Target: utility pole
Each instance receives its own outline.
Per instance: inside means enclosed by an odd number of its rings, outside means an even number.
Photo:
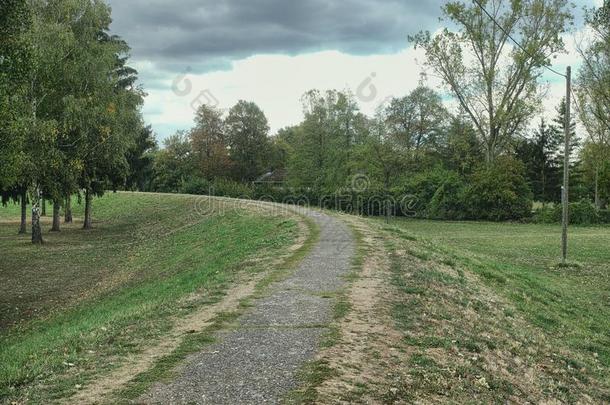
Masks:
[[[570,153],[570,146],[571,100],[571,67],[568,65],[566,72],[566,105],[564,129],[565,144],[564,149],[564,170],[563,177],[562,200],[562,205],[563,209],[562,216],[562,263],[565,265],[567,261],[568,235],[569,211],[569,175]]]

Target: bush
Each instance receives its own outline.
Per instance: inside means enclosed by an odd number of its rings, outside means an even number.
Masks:
[[[427,207],[427,216],[432,219],[444,219],[455,220],[464,218],[465,212],[463,197],[465,185],[457,173],[450,172],[442,185],[437,189]]]
[[[586,199],[579,202],[569,204],[569,212],[570,224],[579,225],[606,224],[610,224],[610,210],[597,210],[593,203]],[[561,223],[562,219],[562,207],[560,203],[553,208],[542,208],[535,210],[533,218],[533,222],[538,223]]]
[[[601,209],[603,210],[599,210],[598,215],[599,213],[599,219],[600,223],[605,224],[610,224],[610,209]]]
[[[521,220],[530,216],[532,204],[531,193],[522,173],[523,167],[521,163],[510,158],[501,158],[492,166],[483,166],[471,176],[469,185],[465,184],[464,179],[456,172],[438,168],[425,173],[420,173],[399,186],[387,191],[377,185],[369,185],[363,190],[356,191],[348,187],[325,194],[321,191],[311,187],[294,188],[269,184],[246,184],[224,179],[210,181],[200,178],[194,178],[184,182],[181,192],[191,194],[210,194],[215,196],[272,201],[282,203],[317,206],[351,213],[374,216],[385,214],[387,206],[396,216],[412,216],[442,220],[479,219],[498,221],[507,220]],[[540,222],[555,222],[557,213],[554,209],[537,210],[534,220]],[[587,206],[574,207],[574,215],[582,221],[591,216]]]
[[[184,194],[191,194],[200,195],[207,194],[210,186],[210,182],[202,178],[198,177],[194,177],[187,180],[182,186],[180,192]]]
[[[210,194],[214,196],[235,198],[250,199],[255,198],[254,191],[252,187],[247,184],[225,179],[215,179],[211,184]]]
[[[452,211],[455,209],[461,209],[462,204],[459,202],[459,208],[454,207],[456,196],[448,196],[446,192],[456,187],[461,188],[459,184],[459,176],[456,172],[450,171],[441,168],[437,168],[427,172],[418,174],[408,181],[401,190],[394,190],[395,196],[401,195],[413,195],[415,203],[412,208],[417,217],[428,218],[431,214],[431,208],[434,212],[433,217],[440,219],[445,219],[445,210]]]
[[[524,176],[524,167],[522,163],[510,157],[500,157],[492,164],[483,166],[476,171],[471,177],[469,186],[465,189],[463,201],[468,219],[479,219],[495,221],[512,220],[521,220],[530,217],[533,204],[531,190]]]
[[[200,177],[193,177],[183,183],[180,192],[185,194],[210,195],[221,197],[241,198],[250,199],[255,198],[255,192],[252,186],[226,179],[216,179],[212,181],[209,181]]]
[[[586,200],[582,200],[577,203],[573,203],[569,205],[569,213],[570,223],[574,224],[583,225],[588,225],[600,223],[598,211],[594,205],[590,201]]]
[[[556,223],[561,221],[561,211],[557,211],[557,207],[545,207],[543,208],[539,208],[534,211],[532,218],[532,222],[542,224],[549,224]],[[559,213],[559,216],[556,215]]]

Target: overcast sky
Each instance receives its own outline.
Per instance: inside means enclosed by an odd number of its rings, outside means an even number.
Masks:
[[[351,89],[358,97],[362,111],[370,114],[389,97],[404,95],[414,88],[420,80],[424,58],[422,52],[413,50],[406,37],[421,30],[433,31],[443,26],[439,19],[442,0],[185,0],[179,2],[168,0],[109,0],[113,10],[113,31],[127,40],[132,49],[132,65],[140,71],[140,83],[148,94],[143,111],[146,122],[152,125],[160,141],[180,129],[189,129],[193,123],[194,108],[204,102],[228,109],[240,99],[256,102],[266,114],[273,132],[284,126],[296,124],[302,119],[300,96],[310,89]],[[549,74],[545,78],[551,86],[546,108],[552,109],[552,101],[562,96],[562,80]],[[566,40],[570,53],[555,60],[554,67],[563,71],[568,64],[577,65],[571,34]],[[602,0],[576,0],[577,7],[602,4]],[[442,91],[439,81],[429,76],[427,84]]]

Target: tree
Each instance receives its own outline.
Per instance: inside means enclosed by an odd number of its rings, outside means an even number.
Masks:
[[[560,138],[559,145],[562,141],[565,136],[566,108],[566,101],[565,97],[561,99],[559,105],[555,109],[556,115],[553,119],[554,124],[552,128],[555,132],[555,137]],[[570,155],[580,146],[580,139],[577,135],[576,130],[576,122],[572,114],[570,121],[569,127],[570,137]],[[563,149],[560,149],[559,151],[560,157],[564,155]]]
[[[21,175],[20,171],[23,161],[22,153],[25,129],[25,119],[27,115],[27,106],[25,102],[26,79],[32,69],[31,46],[27,34],[31,27],[32,20],[30,9],[27,4],[26,0],[7,0],[0,3],[0,54],[0,123],[0,156],[2,160],[0,167],[0,192],[4,191],[18,183]]]
[[[418,152],[424,148],[434,148],[443,132],[444,127],[448,120],[449,114],[443,105],[441,97],[433,90],[425,86],[420,85],[408,95],[402,98],[393,98],[384,113],[389,134],[397,146],[405,150]]]
[[[190,137],[194,154],[199,168],[203,177],[209,180],[220,177],[227,177],[231,168],[232,162],[230,161],[228,148],[225,133],[225,128],[222,113],[219,109],[204,104],[196,111],[195,122],[195,126],[190,133]]]
[[[323,93],[317,90],[311,90],[302,97],[304,120],[298,128],[292,131],[290,143],[292,150],[288,163],[288,168],[291,173],[289,177],[293,185],[312,187],[318,190],[324,189],[329,192],[333,192],[337,189],[347,185],[353,173],[352,169],[353,151],[354,147],[366,142],[369,129],[369,123],[367,118],[359,112],[358,107],[351,93],[332,90]]]
[[[0,196],[4,205],[12,200],[21,203],[21,219],[19,233],[26,233],[27,207],[27,181],[25,177],[27,160],[23,153],[28,115],[28,106],[25,99],[27,79],[32,69],[32,48],[27,34],[31,28],[32,20],[31,11],[27,4],[26,0],[7,0],[0,3],[0,70],[0,129],[0,158],[3,162],[0,166]]]
[[[289,158],[289,179],[292,185],[313,187],[319,190],[324,185],[326,168],[330,161],[330,130],[327,124],[329,120],[329,111],[327,99],[330,98],[330,94],[325,98],[318,90],[311,90],[301,97],[305,119],[297,128],[292,130],[288,139],[294,151]]]
[[[607,198],[607,192],[603,185],[607,183],[610,155],[610,131],[603,119],[590,108],[590,105],[584,104],[589,100],[580,93],[578,114],[587,134],[584,146],[580,154],[580,158],[584,165],[585,177],[593,186],[594,201],[597,208],[603,207],[602,199]]]
[[[289,139],[294,133],[293,128],[285,128],[279,130],[275,136],[271,137],[269,143],[270,147],[268,157],[269,166],[271,170],[282,170],[286,169],[288,163],[289,157],[293,150]]]
[[[565,48],[560,35],[565,32],[567,24],[572,20],[567,0],[479,0],[480,5],[486,9],[497,24],[476,4],[471,5],[453,1],[447,3],[442,9],[444,17],[459,28],[455,33],[447,28],[433,38],[429,33],[420,33],[413,38],[416,44],[425,50],[428,64],[447,84],[472,121],[483,143],[487,162],[491,162],[508,147],[517,131],[524,127],[529,119],[539,107],[541,92],[537,81],[551,57]],[[509,36],[519,42],[521,46],[513,46]]]
[[[606,130],[610,130],[610,3],[606,0],[602,6],[597,9],[587,10],[586,19],[591,34],[588,43],[579,45],[578,49],[584,62],[581,67],[577,81],[581,120],[584,114],[590,123],[592,117]]]
[[[405,160],[404,151],[396,147],[392,137],[388,133],[386,120],[382,112],[378,112],[377,116],[369,124],[369,133],[365,140],[354,147],[354,157],[351,163],[354,172],[365,174],[370,182],[369,187],[376,190],[383,190],[384,196],[384,206],[381,211],[385,214],[387,220],[391,214],[391,210],[396,204],[391,202],[390,195],[390,190],[392,186],[402,173],[405,166]]]
[[[129,168],[129,172],[127,176],[125,185],[126,189],[131,190],[148,191],[150,187],[153,177],[153,173],[154,155],[157,151],[158,147],[154,132],[150,126],[146,126],[137,132],[134,142],[128,150],[126,158]]]
[[[497,221],[510,220],[517,220],[530,217],[532,208],[532,195],[524,175],[524,168],[522,163],[515,159],[507,156],[501,156],[491,164],[482,165],[469,179],[469,184],[464,193],[463,200],[468,217],[472,219],[481,219]]]
[[[75,19],[75,13],[68,12],[75,8],[75,4],[65,1],[47,2],[39,0],[33,0],[28,3],[31,7],[32,17],[32,25],[27,34],[31,47],[32,68],[27,76],[27,92],[24,97],[27,107],[28,127],[23,146],[24,156],[23,177],[32,188],[32,243],[39,244],[43,242],[40,220],[40,205],[42,196],[50,195],[55,199],[58,189],[55,177],[61,170],[64,155],[58,147],[63,134],[60,130],[59,118],[63,115],[62,102],[65,95],[67,77],[64,71],[66,64],[76,47],[76,40],[69,21]]]
[[[584,180],[589,185],[589,191],[592,191],[594,203],[598,210],[606,205],[610,198],[610,144],[606,143],[599,143],[588,139],[581,150],[580,157],[582,164]]]
[[[517,147],[517,157],[525,164],[527,176],[533,191],[534,199],[540,201],[544,204],[549,201],[560,201],[561,177],[561,165],[559,157],[563,138],[563,133],[551,126],[547,125],[544,119],[541,119],[538,127],[534,132],[532,137],[528,139],[524,139]]]
[[[473,125],[461,110],[458,114],[450,118],[450,122],[446,129],[446,135],[444,141],[440,146],[440,156],[444,165],[447,169],[455,171],[462,175],[470,175],[484,158],[484,154],[479,141],[477,137],[477,133]]]
[[[127,44],[118,37],[108,35],[110,20],[110,9],[105,3],[99,2],[89,3],[80,1],[74,12],[77,17],[72,25],[72,30],[77,40],[77,46],[73,49],[70,60],[73,80],[67,84],[72,90],[70,96],[63,98],[65,111],[63,123],[63,131],[66,135],[66,143],[73,152],[71,156],[78,174],[77,183],[85,192],[85,211],[84,228],[89,229],[92,225],[92,199],[94,195],[102,195],[110,185],[123,184],[129,173],[129,167],[126,157],[127,152],[135,143],[136,134],[140,133],[142,125],[139,109],[144,95],[140,89],[133,86],[135,79],[135,71],[125,66],[129,51]]]
[[[80,186],[86,189],[86,228],[91,226],[91,195],[104,192],[108,184],[113,184],[127,173],[125,153],[142,124],[139,111],[143,93],[133,85],[137,77],[134,70],[126,66],[128,48],[124,41],[107,33],[110,25],[110,7],[100,0],[32,0],[26,1],[8,0],[2,2],[1,26],[2,34],[0,66],[0,115],[10,113],[6,120],[10,124],[0,130],[0,137],[10,133],[10,141],[5,144],[20,152],[16,155],[3,150],[5,143],[0,144],[0,154],[13,170],[7,174],[0,168],[0,188],[4,198],[9,190],[14,195],[18,194],[23,206],[28,199],[24,192],[29,186],[32,191],[32,243],[43,243],[40,224],[40,203],[43,196],[53,202],[53,230],[59,230],[59,209],[68,195],[65,207],[69,207],[69,197]]]
[[[561,140],[558,149],[558,155],[559,165],[562,171],[564,166],[563,159],[565,146],[565,142],[563,142],[565,135],[566,109],[566,101],[563,97],[556,109],[556,115],[553,121],[554,125],[551,127],[555,133],[553,136]],[[570,150],[568,151],[570,156],[575,156],[575,152],[580,146],[580,140],[576,132],[576,123],[572,115],[569,126],[570,138]],[[576,159],[571,159],[570,168],[573,169],[578,162]],[[576,178],[572,177],[572,181]]]
[[[588,48],[578,47],[584,61],[577,82],[577,111],[579,118],[587,133],[587,138],[581,154],[581,159],[584,164],[585,176],[593,185],[595,206],[599,208],[603,206],[602,198],[607,198],[603,185],[607,176],[607,172],[610,148],[610,4],[606,1],[603,6],[596,10],[588,10],[587,21],[592,30],[592,38]]]
[[[254,103],[240,100],[235,106],[231,108],[225,121],[227,140],[229,148],[229,155],[234,164],[234,178],[243,181],[253,181],[265,170],[266,156],[268,144],[268,137],[269,127],[267,119],[261,109]]]
[[[164,192],[180,192],[187,181],[194,176],[195,164],[193,157],[192,146],[189,137],[183,132],[179,132],[167,138],[164,142],[164,148],[158,151],[155,156],[154,163],[154,190]]]

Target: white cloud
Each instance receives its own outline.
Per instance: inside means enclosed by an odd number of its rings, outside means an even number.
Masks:
[[[165,138],[176,129],[187,129],[191,127],[194,112],[191,105],[203,91],[209,91],[218,102],[220,107],[228,109],[240,99],[256,102],[267,115],[273,132],[282,127],[299,123],[302,118],[301,96],[307,91],[313,89],[351,89],[356,95],[361,86],[360,106],[364,113],[373,114],[377,106],[390,96],[402,96],[417,86],[422,68],[418,62],[424,61],[422,51],[409,48],[395,54],[383,55],[356,56],[334,51],[328,51],[295,56],[275,55],[258,55],[234,62],[231,70],[198,75],[188,74],[182,77],[169,78],[149,90],[144,110],[145,119],[157,130],[161,138]],[[172,89],[174,81],[181,92],[190,84],[193,89],[186,95],[176,94]],[[152,75],[152,64],[144,63],[137,67],[147,75]],[[431,79],[429,85],[438,85],[439,81]]]
[[[212,72],[198,75],[190,74],[177,84],[182,89],[188,80],[193,89],[186,95],[178,95],[171,89],[176,76],[159,70],[153,62],[142,62],[137,64],[142,76],[150,83],[144,111],[146,121],[154,126],[161,140],[179,129],[192,128],[194,112],[192,104],[202,92],[209,91],[208,98],[217,100],[221,108],[228,109],[240,99],[256,102],[267,115],[273,133],[284,126],[298,124],[302,118],[301,96],[310,89],[349,89],[355,93],[362,84],[363,90],[359,105],[365,114],[372,115],[378,105],[391,96],[403,96],[416,87],[420,79],[424,58],[423,51],[407,48],[397,53],[362,56],[348,54],[337,51],[327,51],[296,55],[257,55],[233,62],[230,70]],[[543,115],[549,118],[555,115],[555,108],[565,93],[565,79],[547,71],[541,80],[549,86],[549,91],[543,102],[544,110]],[[571,65],[575,77],[580,63],[574,42],[582,39],[584,31],[564,35],[567,53],[558,55],[552,62],[555,70],[564,73],[566,66]],[[440,81],[430,75],[427,84],[435,89],[442,89]],[[369,83],[374,86],[377,95],[370,100]],[[455,106],[455,101],[447,99],[449,106]],[[532,120],[534,126],[537,120]]]

